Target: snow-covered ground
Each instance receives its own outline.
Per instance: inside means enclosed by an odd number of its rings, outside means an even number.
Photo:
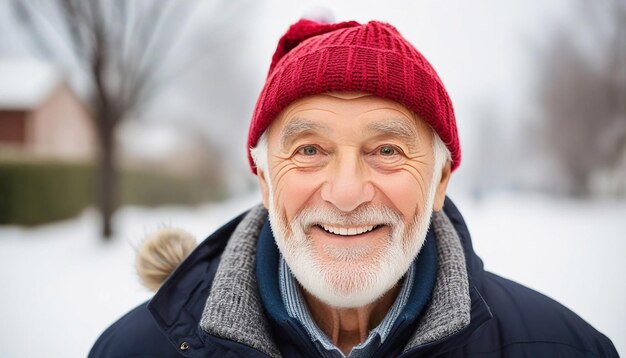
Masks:
[[[98,238],[98,216],[91,210],[72,220],[31,229],[0,226],[0,357],[84,357],[102,330],[128,310],[152,296],[139,284],[134,271],[134,246],[147,233],[164,226],[184,228],[201,239],[239,212],[258,202],[258,194],[221,203],[194,208],[170,208],[144,209],[128,207],[119,211],[115,218],[118,236],[112,243],[103,243]],[[626,355],[626,281],[626,261],[622,258],[626,249],[626,202],[583,202],[522,195],[491,196],[479,203],[463,198],[457,198],[456,203],[464,214],[474,239],[475,249],[484,260],[486,268],[527,285],[551,296],[572,309],[613,340],[621,355]]]

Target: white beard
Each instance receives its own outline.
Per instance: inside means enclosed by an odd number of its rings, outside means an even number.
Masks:
[[[416,214],[410,226],[405,225],[401,215],[392,209],[384,206],[364,205],[349,213],[342,212],[333,207],[304,208],[290,223],[278,212],[274,202],[273,192],[270,183],[269,217],[272,229],[276,242],[290,269],[302,287],[321,301],[333,307],[342,308],[352,308],[365,306],[377,300],[398,283],[416,257],[424,242],[429,227],[436,190],[436,182],[438,178],[434,174],[422,213]],[[364,245],[347,248],[327,245],[322,248],[323,252],[317,252],[306,233],[315,225],[322,223],[335,226],[361,226],[375,223],[387,225],[391,230],[391,234],[387,237],[376,238],[384,241],[382,249],[374,253],[371,247]],[[327,259],[321,260],[321,255],[325,255]]]

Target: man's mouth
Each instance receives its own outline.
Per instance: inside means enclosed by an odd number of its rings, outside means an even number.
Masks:
[[[380,228],[383,225],[369,225],[365,226],[345,227],[332,226],[332,225],[319,224],[315,226],[320,228],[324,231],[331,234],[342,236],[354,236],[364,234]]]

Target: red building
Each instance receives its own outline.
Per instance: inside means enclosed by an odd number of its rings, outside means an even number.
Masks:
[[[62,78],[59,72],[49,64],[40,61],[29,59],[9,60],[0,58],[0,152],[30,156],[69,159],[87,159],[94,155],[96,138],[89,112],[78,97]]]

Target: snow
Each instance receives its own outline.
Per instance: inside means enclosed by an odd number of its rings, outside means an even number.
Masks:
[[[30,57],[0,58],[0,108],[21,109],[30,109],[34,108],[40,104],[55,86],[60,84],[60,76],[56,69],[49,63]]]
[[[255,193],[218,204],[209,204],[194,208],[173,207],[152,209],[129,207],[122,208],[114,218],[119,235],[111,242],[105,243],[98,239],[98,216],[91,208],[75,219],[30,229],[10,226],[0,227],[0,285],[3,289],[0,299],[0,357],[84,357],[101,332],[124,313],[149,298],[151,294],[139,284],[134,269],[134,247],[146,234],[164,226],[180,227],[202,239],[235,215],[258,202],[259,194]],[[482,258],[487,269],[527,285],[556,299],[576,312],[611,339],[622,355],[626,354],[626,331],[623,323],[626,319],[626,281],[622,276],[626,270],[626,263],[622,258],[626,243],[623,237],[626,232],[626,202],[590,202],[550,198],[525,194],[491,195],[479,203],[462,196],[454,200],[464,215],[474,239],[475,250]]]

